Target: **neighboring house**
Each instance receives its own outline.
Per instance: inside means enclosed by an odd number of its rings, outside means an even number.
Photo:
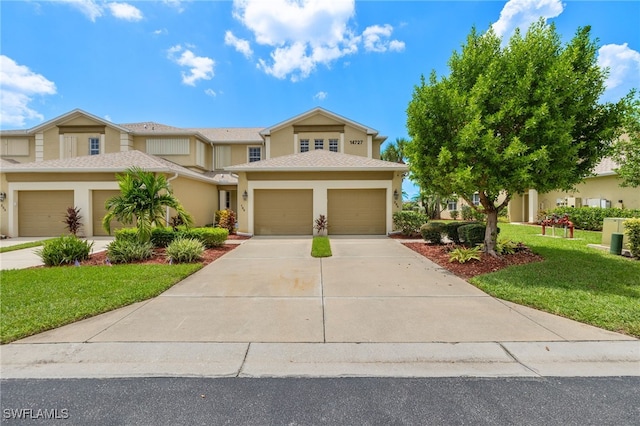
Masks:
[[[153,122],[117,125],[81,110],[75,110],[28,130],[0,131],[0,199],[0,233],[9,236],[56,236],[65,232],[62,220],[67,207],[80,206],[85,236],[104,235],[101,222],[105,213],[104,202],[119,192],[115,175],[133,166],[167,175],[176,196],[193,216],[197,226],[212,224],[216,210],[229,208],[237,212],[239,233],[267,235],[313,234],[313,219],[322,214],[328,217],[330,234],[386,234],[392,231],[392,213],[401,208],[402,175],[408,169],[405,165],[380,161],[380,146],[386,139],[375,130],[321,108],[317,108],[267,128],[178,128]]]

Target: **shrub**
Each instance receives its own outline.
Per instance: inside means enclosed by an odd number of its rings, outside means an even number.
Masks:
[[[120,239],[116,239],[107,246],[107,257],[111,263],[127,263],[144,260],[150,258],[153,254],[153,246],[151,242],[143,242],[138,240]]]
[[[229,209],[220,211],[218,225],[221,228],[228,230],[229,234],[235,233],[236,219],[235,212]]]
[[[45,266],[56,266],[73,263],[76,261],[80,261],[88,259],[93,243],[80,239],[72,235],[55,238],[44,242],[42,247],[34,252],[42,259]]]
[[[427,217],[425,214],[414,211],[399,211],[394,213],[393,214],[393,223],[396,229],[400,229],[401,233],[404,235],[410,235],[420,232],[421,226],[427,223]]]
[[[195,239],[199,241],[207,248],[217,247],[222,246],[227,239],[229,234],[228,230],[223,228],[208,228],[204,227],[202,228],[197,228],[183,229],[175,236],[174,241],[178,238],[189,239]]]
[[[314,229],[316,229],[319,234],[324,234],[325,232],[328,228],[328,222],[326,216],[321,214],[314,222]]]
[[[166,251],[166,255],[170,262],[187,263],[200,260],[205,249],[204,245],[200,240],[193,238],[181,238],[176,239],[167,246]]]
[[[450,217],[454,220],[457,220],[459,216],[459,211],[457,210],[452,210],[448,213],[450,213]]]
[[[470,224],[465,224],[458,228],[458,232],[459,238],[461,242],[468,246],[475,246],[484,242],[485,233],[486,229],[486,225],[478,223],[472,223]]]
[[[629,238],[628,246],[632,256],[640,259],[640,218],[633,218],[624,221],[623,224],[625,228],[625,233]]]
[[[177,231],[179,226],[186,225],[183,219],[183,218],[178,215],[175,215],[170,218],[169,226],[175,231]]]
[[[640,218],[640,210],[636,209],[604,208],[590,207],[557,207],[547,212],[549,216],[555,214],[561,217],[565,214],[569,214],[569,218],[577,229],[600,231],[602,230],[604,219],[613,217],[622,218]]]
[[[504,255],[514,254],[519,248],[520,244],[513,241],[507,238],[498,237],[496,241],[496,245],[495,250],[497,254]]]
[[[461,208],[462,219],[465,221],[469,221],[473,219],[473,209],[467,205],[463,205]]]
[[[465,263],[473,259],[477,260],[481,259],[481,246],[476,246],[471,248],[459,247],[452,250],[449,255],[449,262],[457,261],[459,263]]]
[[[154,247],[165,247],[169,245],[175,238],[177,233],[175,231],[179,225],[177,225],[176,228],[170,227],[157,227],[152,230],[151,237],[151,242]]]
[[[464,225],[468,224],[464,222],[449,222],[442,224],[443,228],[443,232],[447,237],[448,239],[456,244],[460,244],[460,240],[458,232],[458,228]]]
[[[138,238],[137,229],[133,228],[122,228],[115,231],[115,240],[138,241]]]
[[[420,229],[420,233],[425,241],[428,241],[433,244],[442,244],[443,224],[438,222],[430,222],[423,225]]]
[[[63,222],[65,226],[69,231],[72,235],[76,236],[78,232],[83,225],[81,221],[82,217],[80,214],[80,208],[76,207],[68,207]]]

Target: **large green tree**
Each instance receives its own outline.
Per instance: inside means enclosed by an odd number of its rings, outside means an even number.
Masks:
[[[481,35],[473,28],[460,52],[454,52],[448,63],[451,74],[438,80],[434,70],[427,81],[424,77],[415,89],[407,111],[407,125],[411,141],[406,148],[412,176],[423,187],[430,188],[443,195],[455,193],[473,207],[472,195],[479,192],[480,205],[474,208],[488,216],[484,250],[495,255],[498,213],[507,206],[513,196],[534,188],[541,192],[559,189],[569,189],[588,175],[618,135],[626,101],[622,100],[616,104],[598,102],[605,88],[606,70],[599,68],[596,62],[596,44],[590,37],[590,27],[580,28],[572,40],[563,46],[554,27],[541,20],[531,25],[524,37],[518,30],[506,44],[491,30]]]
[[[120,190],[120,194],[107,200],[105,206],[108,212],[104,217],[102,223],[105,230],[110,233],[110,223],[114,218],[124,224],[136,224],[138,237],[141,241],[148,241],[154,226],[165,222],[165,216],[166,208],[174,209],[178,217],[187,225],[191,225],[193,220],[173,194],[172,190],[164,174],[157,174],[134,167],[116,176]]]
[[[640,98],[637,97],[632,100],[624,125],[624,129],[625,135],[620,138],[620,140],[615,142],[613,148],[613,158],[619,165],[616,171],[622,180],[621,186],[637,187],[640,186]]]

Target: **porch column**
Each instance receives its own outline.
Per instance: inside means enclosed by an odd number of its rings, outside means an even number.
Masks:
[[[538,206],[538,195],[537,190],[533,189],[529,189],[529,204],[528,208],[529,216],[529,222],[535,222],[537,218]]]

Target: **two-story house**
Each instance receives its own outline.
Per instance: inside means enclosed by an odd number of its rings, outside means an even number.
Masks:
[[[402,174],[408,169],[405,165],[380,161],[380,146],[386,138],[373,129],[323,109],[317,108],[267,128],[179,128],[152,122],[117,125],[81,110],[75,110],[26,130],[0,131],[0,233],[7,236],[57,236],[65,232],[62,221],[67,207],[80,207],[84,222],[83,232],[87,236],[105,235],[101,222],[105,212],[104,201],[119,193],[115,175],[133,166],[166,175],[177,197],[192,215],[197,226],[213,224],[216,210],[228,208],[237,212],[238,232],[253,235],[312,235],[314,218],[322,214],[328,217],[330,234],[385,234],[392,231],[392,213],[401,209]]]

